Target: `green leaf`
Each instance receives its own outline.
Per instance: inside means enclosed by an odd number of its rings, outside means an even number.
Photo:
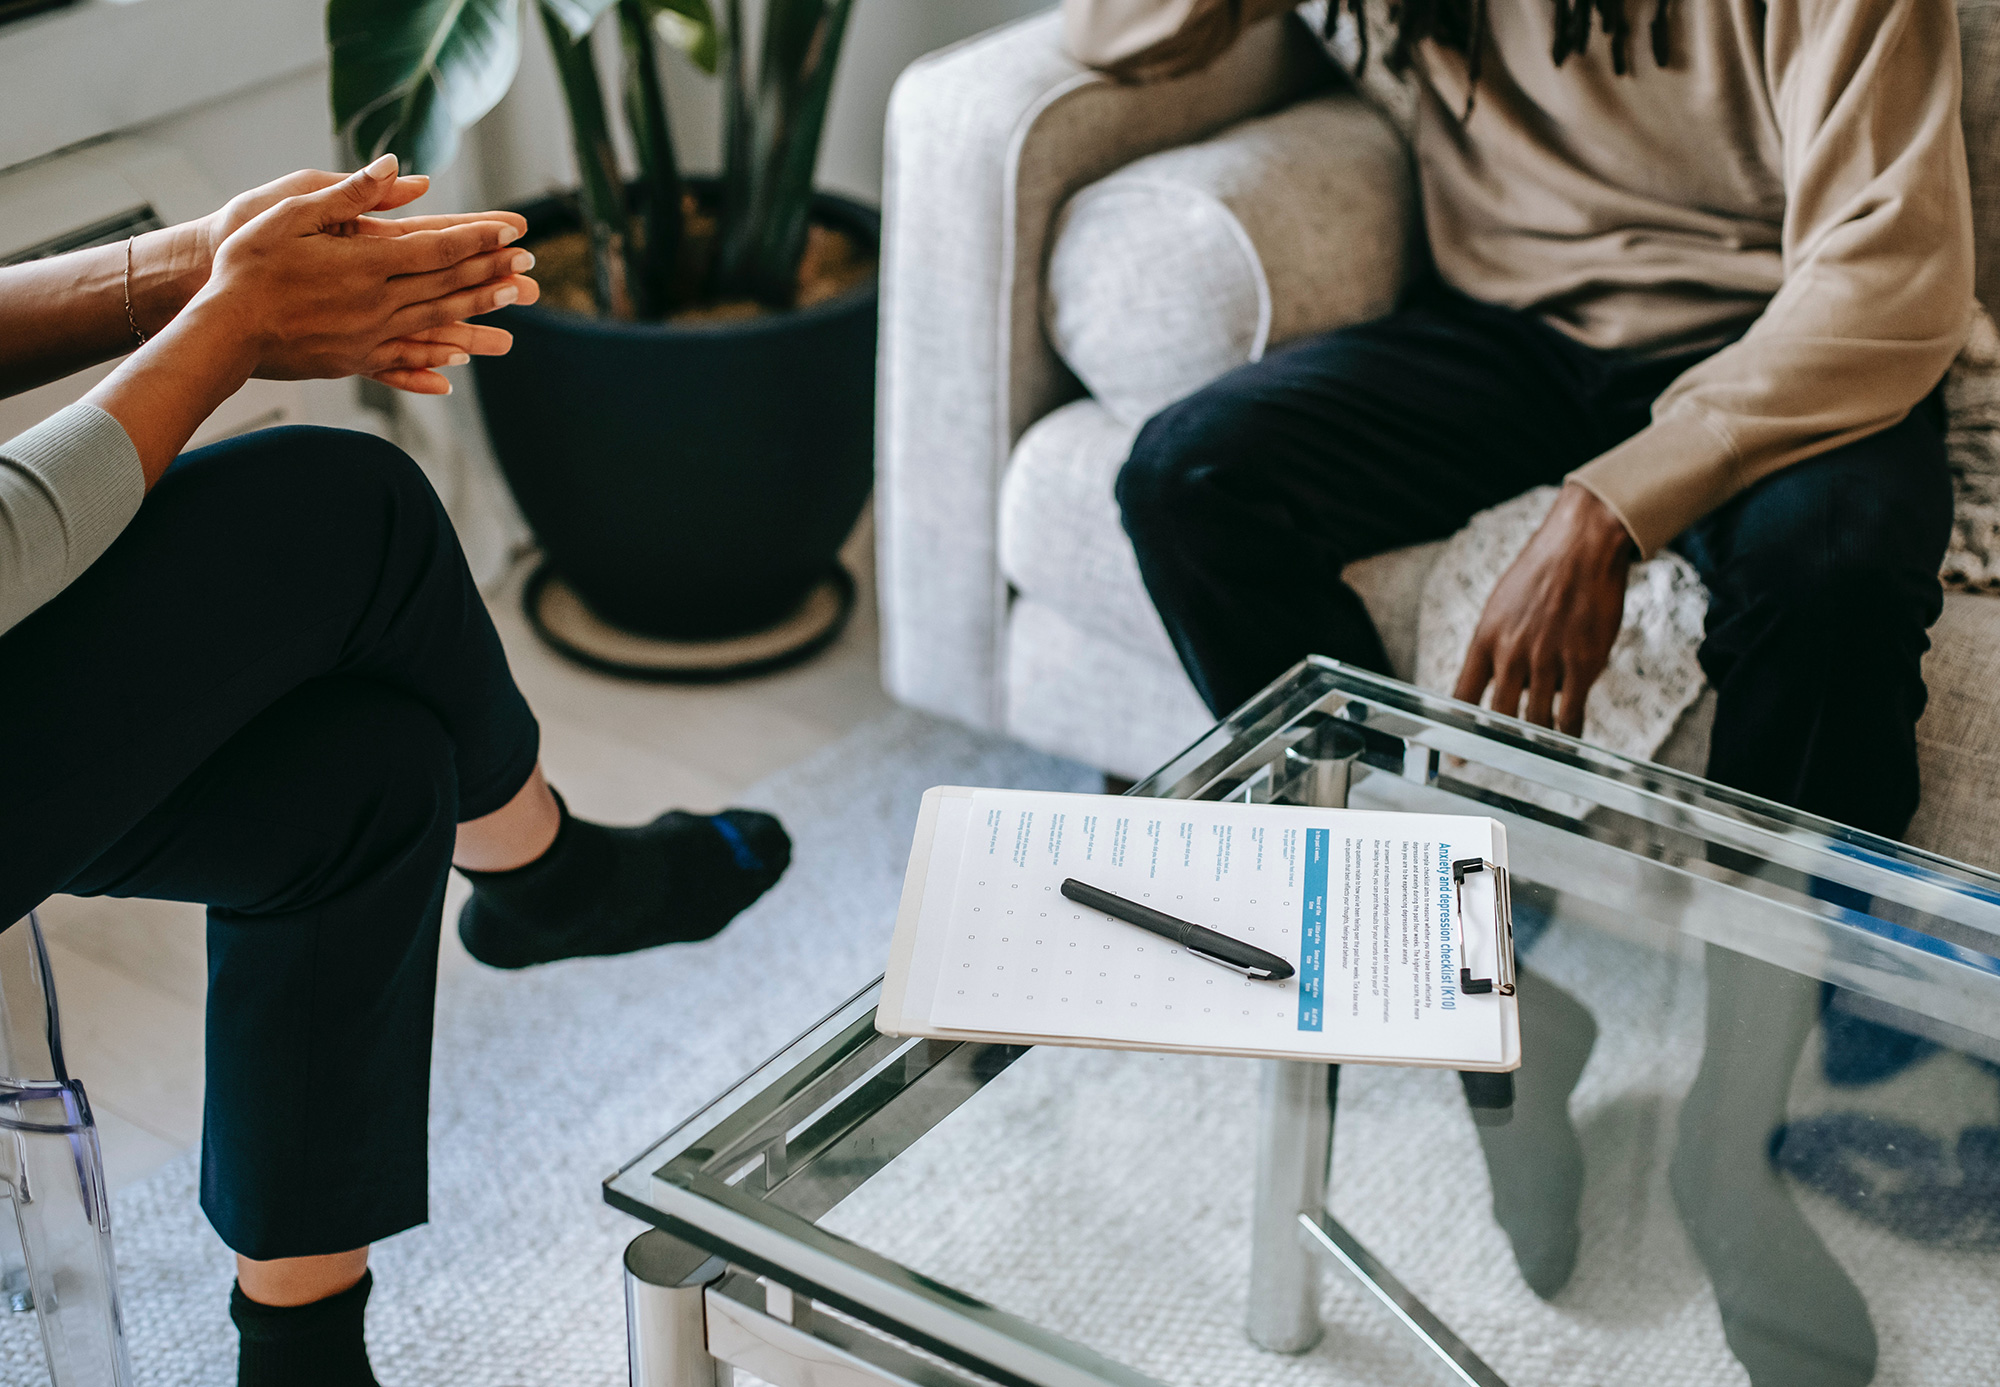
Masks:
[[[642,0],[655,31],[662,41],[684,53],[701,70],[713,74],[717,71],[719,60],[719,33],[714,15],[706,0]]]
[[[461,131],[491,110],[509,88],[520,61],[519,0],[330,0],[327,13],[333,116],[337,134],[357,161],[366,162],[385,152],[396,152],[406,172],[435,172],[451,162]]]
[[[579,41],[589,34],[603,13],[612,6],[615,0],[539,0],[543,10],[563,26],[573,41]]]

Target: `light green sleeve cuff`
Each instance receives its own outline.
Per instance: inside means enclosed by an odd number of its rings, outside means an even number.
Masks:
[[[92,405],[76,403],[0,446],[0,634],[5,632],[56,595],[99,558],[137,512],[145,494],[144,474],[134,445],[114,417]]]

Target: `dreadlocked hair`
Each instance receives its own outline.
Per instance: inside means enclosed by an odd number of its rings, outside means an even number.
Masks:
[[[1463,117],[1471,116],[1482,67],[1488,0],[1388,0],[1388,17],[1396,32],[1384,62],[1392,72],[1407,72],[1417,44],[1427,39],[1465,54],[1467,66],[1467,94]],[[1610,43],[1614,73],[1621,76],[1631,73],[1631,27],[1627,0],[1553,0],[1555,35],[1550,56],[1557,66],[1588,47],[1594,17],[1603,27]],[[1651,53],[1656,65],[1664,68],[1670,64],[1669,0],[1656,0],[1648,31]],[[1370,54],[1365,0],[1344,0],[1345,12],[1352,17],[1357,43],[1357,75],[1366,67]],[[1332,38],[1344,1],[1329,0],[1324,20],[1326,36]]]

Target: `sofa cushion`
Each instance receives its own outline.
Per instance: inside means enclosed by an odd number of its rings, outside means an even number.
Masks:
[[[1001,486],[999,513],[999,559],[1001,571],[1014,588],[1062,611],[1074,624],[1096,636],[1170,662],[1177,657],[1143,584],[1131,545],[1121,525],[1112,487],[1138,430],[1115,419],[1097,401],[1086,399],[1061,407],[1032,426],[1016,448]]]
[[[1078,627],[1057,610],[1024,595],[1013,602],[1008,619],[1004,668],[1005,714],[1002,730],[1025,743],[1134,780],[1149,774],[1212,726],[1213,721],[1172,652],[1137,651]]]
[[[1923,794],[1916,815],[1905,836],[1910,843],[1990,870],[2000,870],[2000,706],[1994,695],[2000,687],[2000,597],[1948,592],[1941,618],[1931,632],[1932,647],[1923,664],[1930,700],[1916,731]]]
[[[1225,372],[1292,338],[1377,316],[1391,309],[1405,280],[1415,202],[1403,141],[1380,114],[1352,93],[1305,100],[1272,116],[1245,122],[1210,140],[1140,159],[1075,194],[1058,217],[1044,290],[1044,323],[1054,348],[1114,418],[1134,426]]]
[[[1147,593],[1118,513],[1113,486],[1138,430],[1113,418],[1097,401],[1086,399],[1067,404],[1036,423],[1018,444],[1001,487],[998,551],[1002,573],[1016,590],[1063,614],[1075,627],[1134,652],[1177,665],[1173,648]],[[1407,680],[1414,669],[1419,598],[1442,544],[1426,544],[1350,564],[1343,576],[1362,598],[1381,633],[1394,670]]]

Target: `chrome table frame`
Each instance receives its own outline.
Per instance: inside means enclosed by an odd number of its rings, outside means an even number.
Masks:
[[[1973,1053],[2000,1060],[2000,877],[1315,657],[1304,662],[1131,792],[1135,795],[1345,805],[1351,785],[1368,807],[1487,813],[1506,824],[1519,898],[1656,942],[1664,931],[1706,941],[1850,988],[1883,1020]],[[815,1222],[1019,1058],[1028,1047],[882,1036],[873,1027],[879,980],[605,1183],[606,1201],[654,1225],[628,1248],[626,1286],[634,1387],[718,1387],[736,1367],[781,1387],[946,1386],[987,1382],[1037,1387],[1154,1387],[1135,1371],[819,1228]],[[1336,1066],[1269,1062],[1263,1088],[1253,1224],[1250,1338],[1275,1352],[1303,1352],[1318,1341],[1319,1269],[1329,1262],[1354,1276],[1467,1387],[1503,1387],[1505,1382],[1326,1211]]]

